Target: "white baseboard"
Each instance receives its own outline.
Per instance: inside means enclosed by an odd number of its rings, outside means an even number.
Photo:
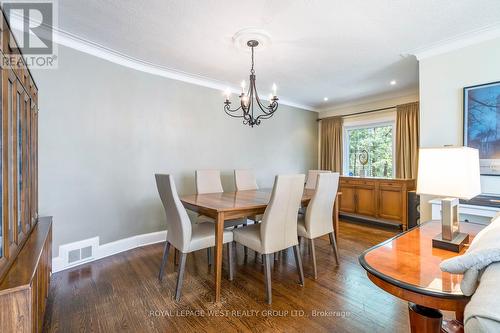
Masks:
[[[60,247],[59,256],[52,259],[52,270],[54,273],[100,259],[135,248],[166,241],[167,230],[138,235],[96,246],[93,256],[84,262],[79,262],[76,264],[68,264],[67,255],[61,255],[61,253],[67,254],[63,249],[78,247],[76,246],[87,240],[78,241],[73,243],[61,245]],[[99,236],[88,240],[95,242],[95,238],[99,239]]]

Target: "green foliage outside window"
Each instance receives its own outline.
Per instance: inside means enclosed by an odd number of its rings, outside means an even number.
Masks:
[[[358,176],[363,175],[369,177],[393,177],[393,130],[391,125],[385,125],[376,127],[349,129],[347,132],[349,147],[348,175],[353,176]],[[365,149],[368,153],[368,163],[363,167],[359,160],[359,155]]]

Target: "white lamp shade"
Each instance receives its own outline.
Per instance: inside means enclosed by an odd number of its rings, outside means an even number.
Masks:
[[[452,197],[464,199],[469,199],[481,194],[479,154],[477,149],[466,147],[446,147],[444,148],[421,148],[419,151],[419,156],[417,186],[417,193],[419,194]]]

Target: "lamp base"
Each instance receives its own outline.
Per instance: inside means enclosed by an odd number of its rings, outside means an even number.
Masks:
[[[433,247],[459,253],[461,251],[465,244],[469,243],[469,235],[465,233],[459,233],[450,241],[442,239],[442,234],[440,234],[433,238],[432,243]]]

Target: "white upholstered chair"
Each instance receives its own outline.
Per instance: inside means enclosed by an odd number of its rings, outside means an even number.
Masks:
[[[196,170],[195,175],[196,190],[197,194],[218,193],[223,193],[223,187],[222,187],[220,171],[218,170]]]
[[[195,170],[195,176],[196,190],[198,194],[223,193],[223,189],[219,170]],[[234,220],[229,220],[225,221],[225,227],[234,227],[240,225],[244,225],[248,222],[246,219],[236,219]],[[212,218],[201,215],[200,214],[198,222],[215,222]]]
[[[259,188],[258,187],[255,176],[252,170],[251,170],[245,169],[247,170],[234,170],[234,174],[236,190],[238,191],[251,190],[256,190]]]
[[[300,282],[303,286],[304,282],[302,264],[298,246],[297,227],[297,218],[303,192],[304,175],[280,175],[276,177],[270,200],[260,224],[253,224],[243,228],[235,229],[233,232],[235,241],[259,253],[263,254],[264,262],[265,280],[267,301],[270,305],[272,301],[271,272],[271,254],[293,247],[297,267],[299,274]]]
[[[175,298],[178,302],[180,298],[187,254],[195,251],[209,248],[215,246],[215,225],[211,223],[192,224],[185,209],[180,200],[177,193],[172,175],[159,174],[155,174],[156,182],[160,197],[163,204],[166,216],[167,228],[167,237],[159,274],[159,280],[162,281],[165,265],[168,259],[169,251],[171,245],[180,252],[180,258]],[[232,280],[233,276],[232,247],[233,236],[232,232],[228,230],[224,230],[223,235],[223,241],[227,246],[229,258],[229,279]]]
[[[258,190],[258,184],[257,186],[256,178],[252,170],[246,169],[241,169],[239,170],[234,170],[235,187],[237,191],[254,190]],[[249,216],[249,218],[256,223],[262,220],[262,215],[258,214],[260,215]],[[244,252],[245,258],[248,254],[248,248],[244,245]]]
[[[332,223],[332,218],[334,202],[336,198],[339,180],[339,173],[322,173],[317,176],[316,190],[307,207],[305,215],[299,216],[298,227],[298,236],[303,237],[310,240],[310,244],[313,263],[314,278],[317,279],[317,273],[315,252],[314,239],[328,234],[330,238],[330,242],[334,252],[337,265],[339,264],[338,251],[334,235],[334,231]]]
[[[317,176],[321,173],[329,173],[332,171],[324,170],[309,170],[307,175],[306,182],[304,188],[308,190],[313,190],[316,188]],[[300,211],[299,209],[299,214],[304,215],[306,210],[305,207],[301,207]]]
[[[331,171],[325,170],[309,170],[308,173],[305,186],[305,189],[315,189],[318,175],[322,173],[331,173]]]

